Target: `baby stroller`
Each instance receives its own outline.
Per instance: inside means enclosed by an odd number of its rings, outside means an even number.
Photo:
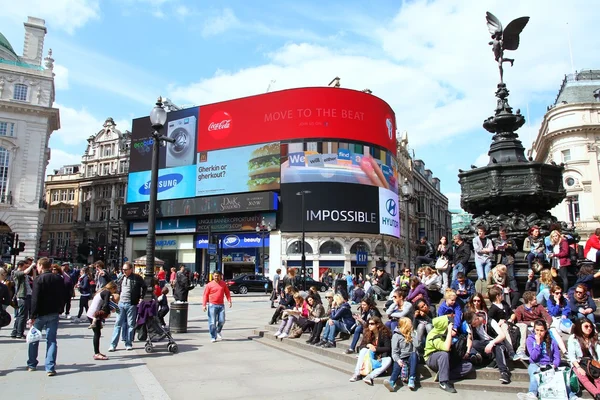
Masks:
[[[146,353],[151,353],[154,349],[154,343],[159,342],[164,339],[168,340],[167,348],[169,352],[174,354],[178,353],[178,347],[176,343],[168,330],[163,328],[157,315],[158,309],[158,302],[154,299],[150,301],[142,301],[138,306],[138,314],[136,328],[138,331],[138,340],[146,341],[145,348]]]

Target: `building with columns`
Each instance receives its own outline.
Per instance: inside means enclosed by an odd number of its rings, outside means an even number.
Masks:
[[[110,264],[121,258],[124,253],[124,244],[125,230],[122,224],[121,212],[125,199],[127,184],[127,174],[129,170],[129,154],[131,139],[130,131],[120,132],[112,118],[107,118],[102,127],[95,135],[90,136],[80,165],[64,167],[49,176],[46,182],[46,197],[50,207],[42,240],[49,249],[56,249],[52,256],[71,261],[88,262],[101,259]],[[65,246],[71,248],[70,255],[60,251]],[[61,220],[63,214],[65,219]]]
[[[600,70],[584,70],[565,76],[554,104],[548,107],[537,136],[528,154],[537,162],[564,164],[563,184],[567,192],[566,199],[550,211],[558,219],[575,225],[584,242],[600,225],[600,75]]]
[[[19,241],[25,242],[25,250],[19,257],[36,256],[40,241],[40,230],[46,214],[46,203],[44,197],[44,174],[50,157],[49,140],[51,133],[60,128],[59,109],[53,108],[55,94],[52,53],[49,49],[47,56],[43,58],[44,39],[47,32],[44,19],[29,17],[24,24],[24,33],[23,55],[18,55],[6,37],[0,33],[0,233],[12,231],[19,235]]]

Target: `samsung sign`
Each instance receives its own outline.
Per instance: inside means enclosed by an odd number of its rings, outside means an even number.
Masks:
[[[158,200],[187,198],[195,196],[195,169],[193,165],[185,166],[161,169],[159,173],[157,188],[158,196]],[[151,182],[151,171],[143,171],[139,172],[130,173],[128,178],[127,199],[127,203],[134,203],[138,202],[149,201]]]
[[[160,176],[158,180],[157,191],[159,193],[163,192],[170,189],[174,188],[183,181],[183,175],[179,174],[165,174],[167,175]],[[139,193],[142,195],[150,195],[151,181],[148,181],[142,185],[139,189]]]

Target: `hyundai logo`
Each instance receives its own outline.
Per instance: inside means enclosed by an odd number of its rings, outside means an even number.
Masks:
[[[157,192],[159,193],[171,189],[175,187],[183,181],[183,175],[177,173],[173,173],[162,176],[158,178],[157,187]],[[139,193],[142,195],[150,195],[151,180],[142,185],[139,189]]]
[[[397,214],[397,202],[392,199],[388,199],[386,202],[386,209],[388,213],[392,216],[396,216]]]
[[[224,238],[224,245],[229,247],[233,247],[237,246],[240,242],[240,240],[238,236],[236,235],[229,235]]]

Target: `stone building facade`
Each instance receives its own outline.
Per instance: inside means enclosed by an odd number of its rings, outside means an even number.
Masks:
[[[25,250],[20,256],[36,256],[40,241],[40,230],[46,214],[46,203],[44,199],[44,174],[50,157],[49,140],[51,133],[60,128],[59,109],[53,108],[55,93],[52,53],[49,49],[47,56],[43,58],[44,39],[47,32],[44,19],[29,17],[24,25],[25,31],[22,56],[17,54],[8,40],[0,32],[0,231],[12,231],[19,235],[19,241],[25,242]]]
[[[564,164],[563,185],[568,193],[566,199],[550,211],[560,220],[574,224],[584,242],[600,224],[600,76],[600,70],[586,70],[565,76],[554,104],[548,107],[537,136],[528,154],[537,161],[551,163]]]

